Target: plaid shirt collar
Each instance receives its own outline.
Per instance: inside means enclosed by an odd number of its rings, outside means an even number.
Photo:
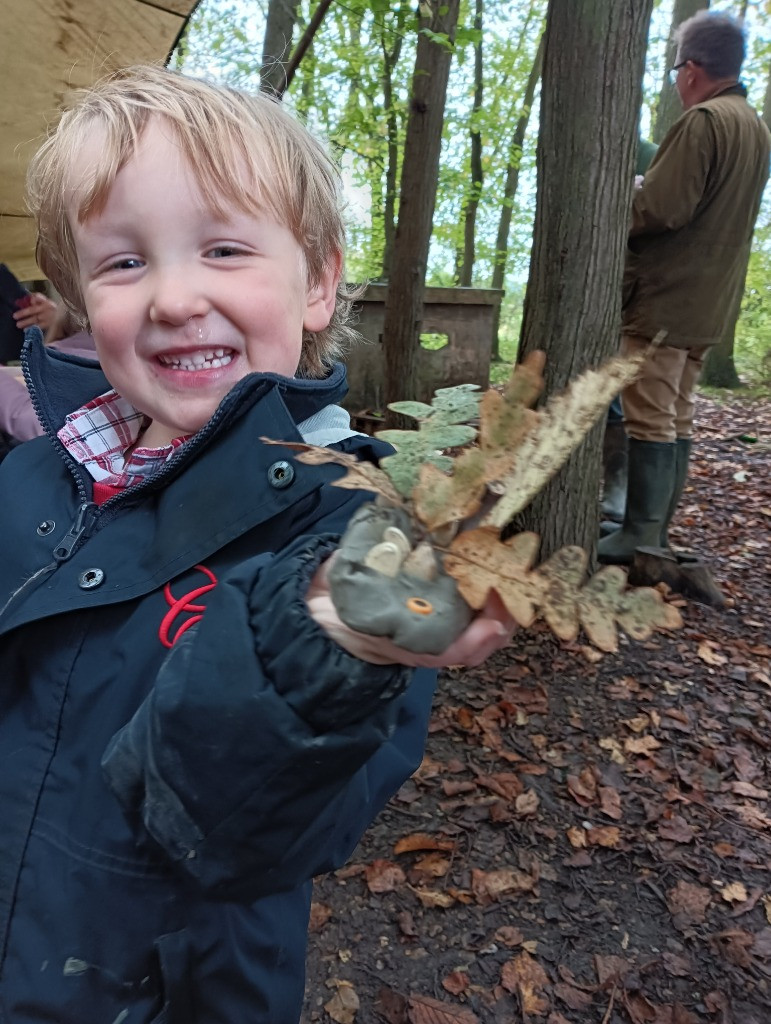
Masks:
[[[112,389],[66,416],[65,424],[58,433],[58,437],[74,460],[85,468],[95,481],[119,488],[126,488],[144,481],[159,471],[176,449],[188,439],[189,435],[174,439],[170,444],[159,448],[132,447],[150,420]]]

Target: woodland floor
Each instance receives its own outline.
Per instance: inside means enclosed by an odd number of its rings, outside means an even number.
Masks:
[[[529,631],[480,669],[448,672],[440,683],[425,761],[365,836],[349,866],[316,884],[304,1024],[700,1024],[769,1024],[771,1020],[771,731],[771,403],[733,400],[728,405],[700,398],[691,478],[673,530],[674,542],[704,554],[729,601],[724,612],[682,601],[685,628],[644,643],[622,642],[620,653],[593,662],[579,642],[572,650],[543,631]]]

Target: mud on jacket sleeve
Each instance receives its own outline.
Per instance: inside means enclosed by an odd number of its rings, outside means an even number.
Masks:
[[[308,614],[304,596],[313,573],[338,542],[338,537],[301,537],[277,554],[248,560],[224,578],[204,619],[171,649],[145,702],[109,745],[102,763],[107,780],[130,818],[145,828],[176,863],[214,897],[249,901],[296,885],[345,857],[384,801],[419,763],[434,675],[417,673],[416,710],[409,710],[409,700],[397,700],[413,678],[411,670],[396,665],[374,666],[352,657],[330,639]],[[414,751],[406,754],[388,740],[395,731],[412,728]],[[358,828],[342,826],[343,812]],[[409,725],[412,718],[422,720],[418,728]]]

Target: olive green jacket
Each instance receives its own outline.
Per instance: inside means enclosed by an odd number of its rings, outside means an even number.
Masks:
[[[668,332],[664,344],[682,349],[717,344],[737,313],[741,302],[752,234],[769,170],[771,139],[768,128],[746,101],[746,90],[737,84],[686,111],[666,135],[645,176],[643,185],[634,197],[624,277],[622,326],[625,333],[651,339],[661,330]]]

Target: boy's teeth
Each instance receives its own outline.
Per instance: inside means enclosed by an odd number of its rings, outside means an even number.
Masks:
[[[161,362],[175,369],[190,370],[217,368],[228,365],[232,361],[233,352],[219,348],[206,352],[196,352],[190,355],[170,356],[160,356]]]

